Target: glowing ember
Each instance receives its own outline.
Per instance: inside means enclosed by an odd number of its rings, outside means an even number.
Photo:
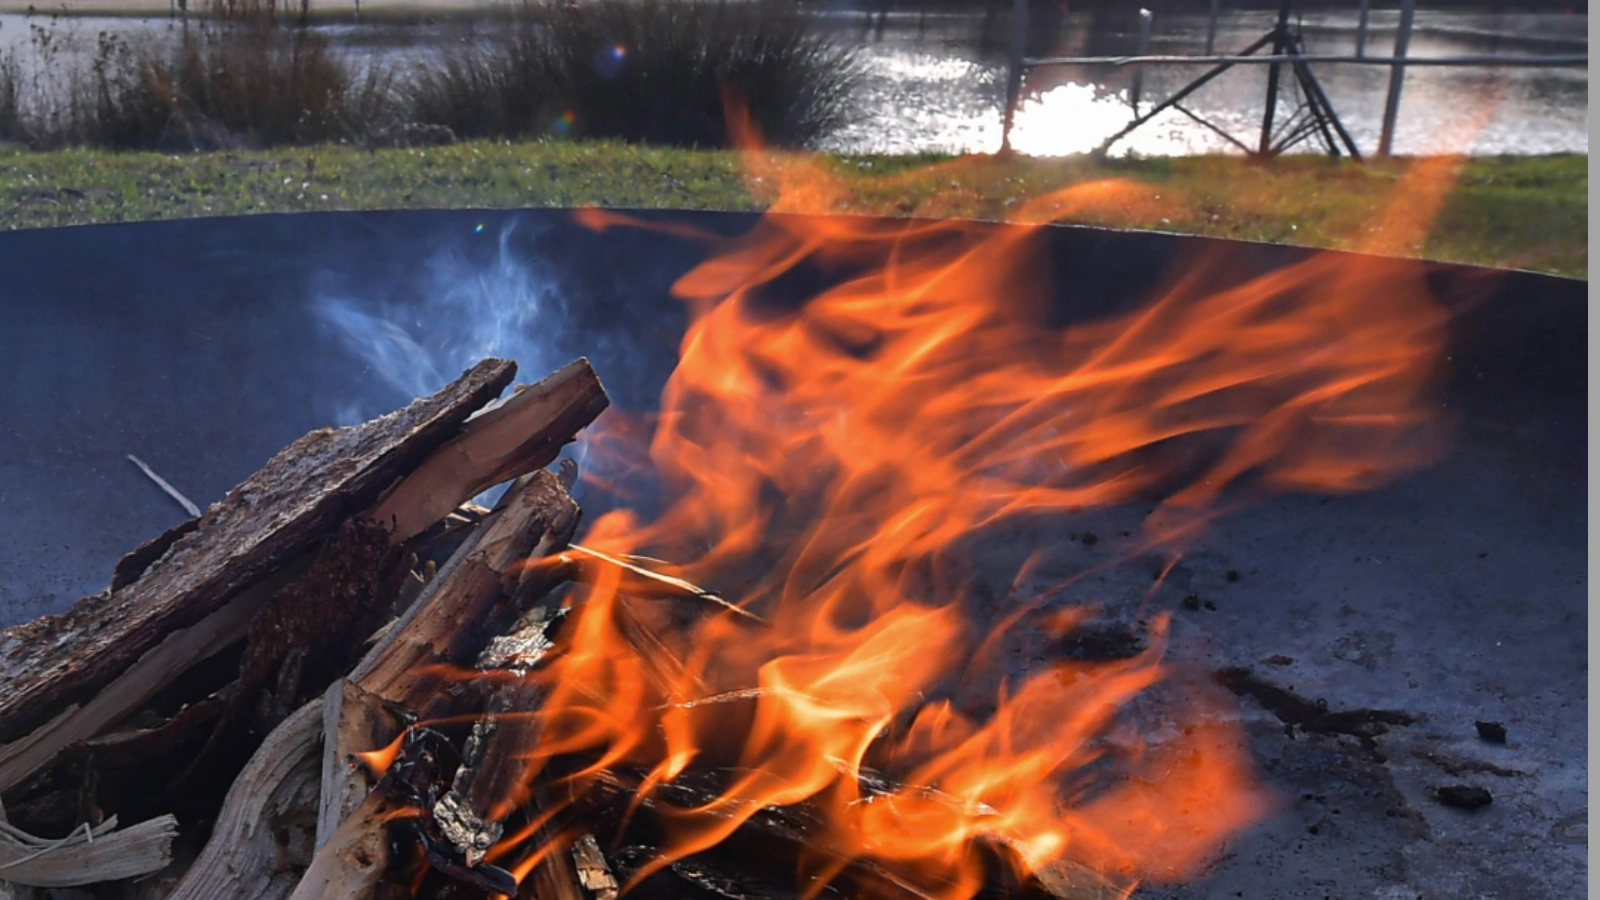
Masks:
[[[1113,663],[1057,662],[1001,689],[991,715],[966,715],[948,698],[996,636],[974,636],[961,611],[972,568],[963,553],[976,533],[1024,515],[1061,515],[1163,493],[1146,527],[1147,544],[1173,550],[1210,516],[1261,490],[1363,490],[1430,460],[1441,447],[1426,392],[1439,360],[1445,315],[1404,267],[1324,256],[1220,291],[1204,265],[1137,311],[1070,328],[1054,325],[1043,240],[1035,227],[987,228],[964,223],[769,216],[747,235],[726,241],[673,288],[692,318],[654,424],[614,417],[595,445],[613,456],[600,474],[647,462],[668,490],[659,515],[615,511],[596,520],[581,542],[598,553],[670,558],[687,581],[716,588],[767,618],[767,626],[723,613],[684,628],[657,605],[627,598],[619,568],[599,569],[539,678],[547,692],[532,760],[582,759],[567,799],[602,769],[624,763],[649,772],[637,793],[647,797],[697,765],[723,765],[739,775],[699,809],[655,805],[670,838],[658,866],[720,844],[762,807],[810,803],[825,818],[796,883],[819,885],[859,859],[873,862],[931,897],[964,900],[985,883],[985,846],[1027,876],[1063,863],[1087,866],[1120,885],[1192,878],[1226,838],[1268,811],[1235,729],[1206,693],[1193,691],[1173,738],[1144,745],[1123,726],[1129,702],[1172,674],[1163,662],[1167,620],[1157,616],[1144,651]],[[749,173],[780,192],[778,211],[830,210],[842,190],[816,163],[749,150]],[[1364,247],[1390,247],[1425,227],[1452,172],[1440,170],[1405,197]],[[1033,200],[1019,218],[1040,223],[1070,210],[1143,199],[1145,188],[1109,181]],[[801,307],[774,301],[773,283],[814,267],[844,276]],[[521,859],[519,878],[548,850],[528,828],[505,839],[490,859]],[[1074,630],[1088,614],[1072,609],[1015,615],[1006,626]],[[866,792],[860,780],[870,768],[911,787]],[[595,229],[639,223],[593,210],[583,220]],[[625,622],[645,622],[660,641],[646,647],[629,634]]]

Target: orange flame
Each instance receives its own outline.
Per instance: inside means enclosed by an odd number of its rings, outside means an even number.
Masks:
[[[1266,814],[1272,801],[1255,785],[1241,738],[1218,703],[1191,689],[1178,737],[1146,744],[1127,735],[1128,704],[1175,673],[1163,660],[1167,620],[1157,616],[1146,651],[1118,663],[1057,663],[1002,688],[992,714],[979,717],[950,701],[950,685],[991,642],[971,636],[960,602],[974,573],[962,549],[983,529],[1025,515],[1061,515],[1163,493],[1145,526],[1149,544],[1176,547],[1208,518],[1254,491],[1362,491],[1428,462],[1443,448],[1427,389],[1438,370],[1445,318],[1411,266],[1328,254],[1243,282],[1205,261],[1140,309],[1065,327],[1055,323],[1038,227],[769,215],[675,284],[692,317],[647,448],[638,446],[636,420],[601,437],[648,458],[670,492],[659,516],[614,511],[595,521],[582,543],[609,555],[648,554],[680,562],[682,578],[721,589],[768,618],[767,628],[724,614],[682,628],[658,605],[628,601],[619,570],[599,566],[541,679],[547,691],[532,761],[576,754],[589,764],[574,782],[621,762],[648,770],[641,797],[704,762],[738,773],[709,804],[692,810],[656,804],[671,837],[662,864],[720,844],[762,807],[810,803],[826,825],[802,861],[802,884],[821,884],[855,861],[869,861],[940,900],[972,898],[985,880],[984,846],[1027,874],[1064,862],[1088,866],[1127,889],[1141,881],[1179,882],[1200,872],[1224,839]],[[748,173],[779,189],[778,211],[830,209],[844,188],[811,160],[767,155],[744,129]],[[1017,218],[1040,223],[1070,211],[1143,200],[1138,185],[1101,181],[1030,201]],[[1429,172],[1421,207],[1403,196],[1364,247],[1407,238],[1436,206],[1449,172]],[[810,267],[832,271],[836,285],[798,306],[777,299],[778,281]],[[1034,618],[1036,627],[1067,632],[1089,617],[1070,608]],[[594,229],[640,223],[593,209],[580,215]],[[903,787],[863,785],[869,768],[889,771]],[[625,623],[651,629],[659,640],[642,647]]]
[[[381,777],[388,772],[400,755],[409,732],[403,732],[385,747],[370,751],[351,753],[355,760],[365,767],[375,777]]]

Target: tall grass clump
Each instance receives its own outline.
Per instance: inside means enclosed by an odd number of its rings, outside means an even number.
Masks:
[[[817,21],[783,0],[526,0],[494,32],[446,48],[442,59],[424,66],[409,85],[409,112],[417,123],[448,126],[457,136],[502,138],[548,133],[690,147],[721,147],[731,143],[725,99],[743,106],[769,142],[787,147],[812,144],[845,123],[861,72],[858,56],[822,31]]]
[[[13,52],[0,53],[0,143],[25,143],[28,137],[21,104],[22,76],[19,64]]]
[[[325,39],[306,29],[279,26],[269,19],[188,26],[166,41],[153,38],[136,46],[103,34],[90,59],[33,85],[30,98],[15,100],[18,139],[39,147],[78,144],[131,149],[209,149],[315,143],[363,139],[386,115],[389,96],[387,75],[374,69],[360,75],[331,49]],[[0,66],[0,136],[5,136],[7,94],[5,69]]]
[[[105,144],[133,147],[184,145],[199,147],[222,145],[259,146],[314,143],[362,138],[383,112],[387,88],[385,77],[373,69],[361,78],[332,51],[325,39],[306,29],[280,27],[266,20],[205,26],[187,30],[167,53],[148,52],[141,54],[97,124]]]

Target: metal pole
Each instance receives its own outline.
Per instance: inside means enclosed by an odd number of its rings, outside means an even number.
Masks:
[[[1220,0],[1211,0],[1210,5],[1205,54],[1209,56],[1214,53],[1219,14]]]
[[[1011,152],[1010,136],[1014,120],[1015,109],[1020,97],[1020,93],[1023,77],[1023,65],[1028,12],[1027,5],[1028,0],[1014,0],[1012,16],[1012,28],[1006,100],[1003,122],[1002,141],[1002,153]]]
[[[1276,108],[1280,76],[1280,65],[1275,63],[1269,67],[1266,102],[1259,144],[1258,155],[1265,157],[1269,155],[1271,148],[1271,135]],[[1273,55],[1278,56],[1283,54],[1288,27],[1291,0],[1282,0],[1278,20],[1273,33]]]
[[[1370,9],[1370,0],[1360,0],[1358,29],[1357,33],[1355,55],[1359,57],[1365,55]]]
[[[1380,156],[1392,156],[1393,141],[1404,76],[1405,65],[1399,64],[1392,67],[1390,82],[1383,118],[1378,152]],[[1401,15],[1393,57],[1403,60],[1407,56],[1414,20],[1416,0],[1402,0]]]
[[[1140,22],[1137,54],[1142,56],[1148,53],[1150,44],[1153,14],[1149,9],[1139,9]],[[1144,70],[1142,66],[1135,69],[1130,90],[1130,103],[1137,116],[1138,109],[1142,94],[1142,86]]]

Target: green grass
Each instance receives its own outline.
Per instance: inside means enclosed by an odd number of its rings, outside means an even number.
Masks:
[[[45,152],[0,147],[0,229],[303,210],[601,205],[613,207],[761,210],[773,199],[770,184],[747,186],[736,153],[644,147],[601,142],[552,141],[508,144],[481,142],[426,149],[367,150],[344,146],[177,155],[75,149]],[[1144,196],[1137,204],[1101,206],[1063,220],[1329,247],[1349,246],[1405,188],[1408,159],[1358,165],[1313,158],[1287,158],[1267,166],[1221,157],[1096,162],[1085,158],[1054,160],[973,158],[949,167],[940,157],[828,157],[823,164],[846,184],[826,211],[1007,219],[1027,198],[1087,181],[1116,177],[1140,183]],[[1587,278],[1587,157],[1571,156],[1480,158],[1467,163],[1432,228],[1404,252],[1434,259],[1523,268]]]

